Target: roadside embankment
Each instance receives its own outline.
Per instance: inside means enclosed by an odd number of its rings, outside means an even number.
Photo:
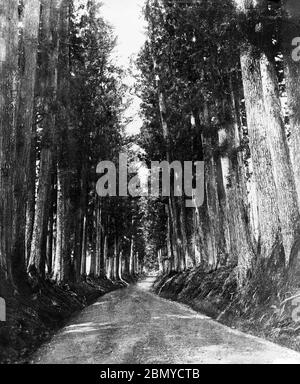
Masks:
[[[231,267],[224,267],[208,272],[200,267],[179,273],[172,273],[159,276],[154,283],[153,290],[159,295],[165,298],[183,303],[204,314],[228,326],[269,340],[290,348],[300,351],[300,294],[299,289],[293,289],[286,284],[282,274],[269,274],[264,266],[260,266],[252,277],[248,280],[246,285],[242,287],[237,286],[235,275],[235,269]]]
[[[122,288],[127,285],[123,282],[114,282],[107,279],[99,279],[85,278],[80,283],[74,284],[64,284],[58,285],[50,280],[40,281],[34,286],[29,284],[24,291],[16,292],[16,290],[10,287],[5,287],[5,296],[7,315],[7,322],[0,322],[0,363],[27,363],[30,355],[43,343],[49,340],[53,334],[65,324],[74,314],[93,302],[103,295],[114,290]],[[135,280],[131,278],[131,283]]]

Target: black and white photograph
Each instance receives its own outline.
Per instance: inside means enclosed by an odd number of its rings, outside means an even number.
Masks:
[[[214,365],[300,365],[300,0],[0,0],[0,365],[33,367],[50,365],[90,367],[85,383],[182,380],[206,383],[216,370],[204,368]],[[74,369],[69,379],[73,383],[80,378]],[[26,380],[39,375],[27,370]]]

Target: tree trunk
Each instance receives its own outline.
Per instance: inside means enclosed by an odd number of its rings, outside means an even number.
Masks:
[[[53,228],[54,222],[53,213],[54,212],[50,213],[48,228],[47,245],[47,271],[50,276],[52,274],[53,264]]]
[[[104,240],[103,253],[105,264],[105,274],[109,279],[108,275],[109,276],[108,259],[109,258],[108,253],[108,239],[106,234],[104,237]]]
[[[281,38],[282,46],[282,50],[284,58],[285,70],[285,79],[289,121],[289,127],[290,135],[288,143],[290,152],[290,156],[293,169],[294,177],[298,199],[298,204],[300,205],[300,130],[300,71],[299,54],[295,57],[293,53],[294,46],[290,45],[293,43],[294,39],[300,36],[299,31],[300,31],[299,24],[300,11],[299,2],[291,0],[283,0],[282,3],[286,15],[283,19],[282,34]],[[300,266],[300,251],[296,243],[290,258],[290,271],[295,274],[298,273]]]
[[[132,234],[131,238],[130,247],[130,251],[129,266],[129,270],[130,276],[134,276],[134,239]]]
[[[210,238],[209,247],[210,249],[208,262],[209,266],[213,268],[217,266],[217,264],[219,253],[220,236],[219,229],[220,228],[219,221],[220,214],[219,209],[219,205],[217,192],[216,175],[216,165],[213,158],[212,154],[210,154],[205,166],[205,180],[206,194],[207,212],[209,223],[209,228]],[[209,147],[212,144],[208,144]]]
[[[267,134],[266,136],[271,156],[274,177],[281,230],[286,259],[286,263],[289,262],[291,251],[294,244],[300,233],[300,216],[298,206],[296,187],[288,148],[283,119],[276,74],[273,64],[269,61],[265,55],[261,56],[261,71],[263,92],[267,126]]]
[[[31,148],[30,158],[29,173],[27,184],[28,192],[26,208],[26,231],[25,236],[26,258],[26,265],[28,265],[30,257],[31,245],[32,241],[35,212],[36,175],[36,126],[37,125],[33,124],[32,134],[33,140]]]
[[[121,249],[119,252],[119,266],[118,275],[120,280],[123,281],[123,277],[122,279],[123,273],[123,252]]]
[[[55,195],[54,180],[54,176],[51,183],[52,184],[50,198],[49,218],[47,236],[46,253],[47,269],[48,275],[52,275],[53,267],[53,253],[54,247],[53,249],[54,237],[53,233],[54,231],[54,208],[53,204]]]
[[[135,269],[134,267],[135,273],[135,275],[138,275],[140,273],[140,269],[139,254],[137,251],[135,254],[134,261]]]
[[[164,269],[164,266],[162,253],[162,249],[159,249],[158,251],[157,258],[158,260],[159,274],[167,273],[166,272]]]
[[[83,220],[81,208],[80,207],[75,218],[76,221],[75,226],[75,234],[74,255],[74,272],[75,282],[79,282],[80,281],[81,269],[81,260],[82,240],[83,224]]]
[[[114,269],[115,265],[114,260],[115,262],[115,251],[114,247],[113,250],[108,250],[108,247],[107,249],[107,275],[108,279],[113,280],[115,279],[115,271]],[[108,242],[107,245],[108,246]]]
[[[273,173],[272,161],[266,137],[266,128],[267,124],[263,98],[263,90],[262,85],[259,59],[255,58],[252,53],[250,47],[242,52],[241,64],[245,98],[249,139],[249,144],[251,153],[253,168],[254,179],[256,184],[258,208],[259,230],[259,248],[257,250],[262,258],[270,258],[274,244],[278,241],[282,241],[281,236],[281,230],[278,211],[276,190]],[[246,270],[250,265],[251,260],[244,260],[244,265],[241,269]]]
[[[191,257],[187,234],[187,219],[186,214],[185,199],[181,199],[180,210],[180,227],[182,239],[183,251],[182,269],[184,270],[189,267],[195,265],[194,262],[193,258]]]
[[[97,277],[101,277],[105,276],[105,263],[103,250],[102,239],[102,212],[101,203],[99,199],[97,200],[96,209],[96,275]]]
[[[95,276],[96,278],[96,259],[97,255],[96,254],[96,250],[94,246],[92,250],[91,248],[90,261],[90,267],[89,276],[94,278]]]
[[[13,155],[14,151],[15,119],[15,112],[16,100],[15,90],[18,67],[18,0],[13,0],[9,1],[5,0],[1,0],[0,3],[0,268],[7,279],[11,279],[11,269],[13,246],[12,238],[13,230],[13,198],[14,194],[13,185],[14,160]]]
[[[246,208],[248,204],[244,178],[245,178],[245,170],[243,164],[243,156],[239,149],[241,145],[239,131],[239,116],[236,104],[236,97],[233,91],[233,87],[231,87],[231,96],[226,104],[226,109],[232,111],[232,121],[228,123],[224,130],[224,135],[220,142],[220,146],[226,141],[233,144],[233,150],[231,156],[226,158],[226,166],[224,166],[224,181],[226,196],[226,201],[228,222],[230,241],[230,248],[228,264],[233,266],[237,266],[237,282],[242,285],[251,262],[254,258],[253,246],[251,240],[250,230],[248,217],[248,213]]]
[[[70,219],[70,211],[71,207],[70,196],[70,175],[69,166],[70,162],[68,158],[69,152],[69,111],[70,89],[69,78],[70,74],[69,51],[69,29],[70,7],[70,0],[62,0],[60,9],[59,44],[58,75],[58,95],[59,107],[56,121],[56,125],[58,137],[57,154],[57,171],[58,185],[57,208],[57,233],[56,256],[55,265],[59,269],[54,271],[54,278],[59,281],[68,279],[70,271],[70,264],[71,258],[69,246]]]
[[[59,40],[58,32],[59,24],[59,20],[60,0],[54,0],[50,2],[47,0],[42,0],[42,7],[41,18],[42,22],[41,33],[41,59],[43,64],[40,75],[40,83],[41,102],[43,105],[45,115],[42,123],[43,129],[43,134],[41,144],[40,166],[39,173],[36,203],[36,209],[34,222],[30,258],[28,265],[28,271],[34,271],[42,275],[44,272],[43,268],[45,261],[45,255],[42,254],[43,245],[46,237],[48,221],[49,196],[52,166],[53,168],[53,150],[56,115],[54,111],[54,103],[56,102],[57,90],[57,72],[58,62]]]
[[[81,276],[86,276],[87,272],[86,268],[86,264],[87,246],[87,218],[85,213],[83,220],[82,237],[81,262]]]
[[[14,197],[15,201],[13,239],[13,269],[17,279],[25,274],[25,250],[26,208],[28,185],[28,180],[30,176],[30,158],[32,139],[32,131],[34,104],[34,96],[36,76],[37,58],[38,40],[40,17],[40,0],[24,0],[24,26],[22,40],[23,59],[24,61],[21,67],[19,97],[17,117],[15,151],[14,182]]]
[[[176,200],[174,197],[174,192],[172,187],[170,193],[168,204],[169,208],[168,210],[168,214],[170,217],[170,222],[172,226],[172,233],[173,237],[172,240],[174,260],[173,262],[174,270],[177,271],[183,270],[185,267],[184,262],[184,258],[182,246],[182,240],[180,235],[178,219],[178,214]],[[157,72],[156,74],[157,80],[158,103],[159,105],[160,118],[162,130],[164,141],[166,148],[166,160],[170,163],[171,159],[170,148],[170,134],[168,125],[167,120],[167,111],[164,94],[161,88],[161,82]],[[154,58],[153,57],[154,69],[156,70],[157,66]]]
[[[89,275],[92,277],[96,277],[97,259],[98,258],[97,251],[97,242],[96,244],[97,238],[97,203],[95,203],[94,208],[92,214],[92,228],[89,230],[92,232],[91,237],[91,249],[90,268]]]
[[[56,243],[55,260],[53,270],[53,276],[54,280],[59,281],[65,281],[69,278],[71,261],[70,248],[69,232],[70,226],[70,203],[68,195],[69,186],[67,178],[68,178],[64,171],[58,167],[57,172],[57,208],[56,239]]]
[[[204,151],[206,160],[205,165],[205,182],[207,217],[209,227],[209,239],[208,246],[210,249],[208,252],[208,265],[213,268],[216,268],[224,254],[225,250],[225,241],[223,223],[224,218],[223,217],[224,213],[221,209],[220,192],[220,184],[223,185],[222,171],[220,175],[220,160],[215,158],[215,155],[212,149],[218,147],[218,133],[213,131],[217,128],[212,126],[212,132],[209,137],[204,139]],[[207,127],[211,126],[211,116],[208,103],[204,103],[203,118],[204,123]]]
[[[77,214],[78,219],[75,225],[75,248],[74,261],[75,275],[76,281],[80,281],[80,276],[82,273],[82,266],[83,246],[85,233],[84,226],[84,219],[87,213],[87,190],[88,186],[87,181],[87,173],[85,161],[81,168],[80,175],[80,191],[79,208]],[[86,272],[86,267],[84,267],[84,275]],[[84,265],[86,262],[84,260]]]
[[[119,271],[119,261],[120,263],[119,256],[119,242],[118,237],[119,236],[115,235],[114,242],[114,269],[113,276],[114,280],[120,280]]]
[[[130,253],[125,253],[127,254],[123,254],[124,265],[123,274],[126,277],[130,276],[130,272],[129,263]]]
[[[286,13],[286,17],[283,18],[281,41],[282,45],[282,50],[284,57],[285,70],[286,90],[288,107],[290,130],[289,146],[291,161],[293,169],[298,197],[300,203],[300,133],[300,71],[299,58],[293,56],[293,50],[296,46],[292,46],[293,39],[300,36],[299,32],[300,32],[298,21],[300,16],[300,11],[298,2],[293,0],[282,0],[283,8]]]
[[[173,243],[173,232],[170,215],[169,212],[169,205],[167,205],[165,206],[167,218],[167,251],[169,263],[169,267],[170,271],[176,270],[175,269],[175,259]]]

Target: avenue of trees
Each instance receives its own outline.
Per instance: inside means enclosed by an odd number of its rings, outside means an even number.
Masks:
[[[124,70],[112,63],[111,54],[116,42],[112,29],[101,17],[101,8],[96,0],[0,0],[0,295],[7,284],[17,292],[29,281],[49,278],[58,283],[78,282],[87,275],[121,281],[140,272],[145,265],[152,269],[156,264],[162,272],[178,272],[201,265],[209,271],[224,266],[231,266],[240,287],[259,270],[271,275],[283,274],[285,279],[297,284],[300,274],[300,64],[294,39],[300,34],[300,12],[295,1],[241,0],[146,0],[144,10],[147,25],[146,42],[137,59],[136,92],[142,101],[141,112],[143,126],[140,135],[130,137],[125,134],[124,110],[128,100],[128,87],[124,85]],[[185,197],[177,197],[173,188],[169,197],[99,197],[96,192],[97,164],[103,160],[113,161],[117,166],[120,152],[126,152],[134,165],[136,156],[145,161],[205,161],[205,197],[203,207],[186,208]]]
[[[299,112],[300,108],[300,63],[294,38],[300,36],[300,8],[294,1],[214,0],[148,0],[145,7],[145,15],[147,22],[147,40],[137,62],[140,72],[137,89],[142,100],[142,113],[144,121],[140,142],[149,160],[205,161],[205,203],[198,209],[186,208],[183,199],[174,196],[174,191],[169,198],[148,200],[148,212],[153,211],[153,222],[146,232],[149,238],[148,251],[159,260],[161,272],[178,272],[201,265],[209,271],[222,266],[232,266],[238,284],[242,285],[259,270],[275,276],[279,273],[297,284],[299,276],[300,216],[300,140]]]
[[[138,232],[135,228],[138,209],[135,201],[101,199],[96,196],[96,167],[100,160],[117,160],[122,147],[128,144],[123,133],[124,125],[121,118],[124,101],[127,90],[123,83],[123,70],[115,66],[109,58],[116,42],[111,28],[102,18],[98,3],[93,0],[0,0],[0,7],[0,283],[1,291],[7,282],[17,293],[27,280],[50,278],[58,283],[71,281],[76,282],[89,273],[93,277],[107,277],[116,281],[138,272],[138,254],[143,255],[136,240]]]

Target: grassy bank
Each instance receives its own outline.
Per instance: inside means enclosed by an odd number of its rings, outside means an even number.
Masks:
[[[203,313],[228,326],[269,340],[290,348],[300,351],[300,305],[296,303],[298,299],[300,303],[300,293],[299,289],[288,287],[281,273],[275,274],[266,273],[266,267],[260,266],[244,287],[237,287],[235,276],[235,269],[228,267],[208,272],[200,267],[177,274],[173,273],[167,275],[159,276],[154,285],[154,291],[162,297],[187,304],[197,311]],[[297,305],[299,309],[297,317]]]
[[[4,323],[0,323],[0,363],[27,363],[32,353],[43,343],[49,340],[53,334],[65,324],[75,312],[82,310],[86,306],[92,303],[98,298],[108,292],[125,287],[124,283],[111,281],[106,279],[92,279],[88,278],[77,284],[71,284],[59,286],[50,281],[39,282],[35,287],[29,286],[20,293],[9,287],[6,287],[5,292],[7,311],[7,321]]]

